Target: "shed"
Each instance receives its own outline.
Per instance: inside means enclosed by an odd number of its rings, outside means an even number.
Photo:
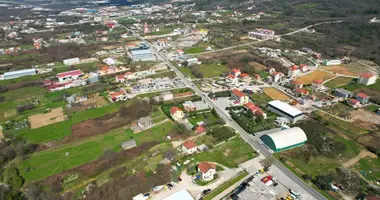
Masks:
[[[121,145],[124,150],[126,150],[137,146],[136,141],[134,140],[130,140],[123,142]]]
[[[292,127],[294,128],[291,128],[272,133],[266,134],[260,137],[260,138],[264,143],[266,145],[270,148],[275,152],[278,152],[301,146],[305,144],[307,140],[307,137],[305,133],[301,128],[297,127]]]

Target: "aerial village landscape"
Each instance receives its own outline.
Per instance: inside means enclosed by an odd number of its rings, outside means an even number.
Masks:
[[[332,15],[336,5],[331,3],[328,18],[317,17],[323,3],[284,3],[295,10],[280,10],[281,2],[273,0],[271,8],[268,2],[248,1],[225,1],[176,0],[161,2],[146,2],[81,1],[55,2],[49,0],[38,2],[0,0],[0,22],[0,118],[0,199],[82,199],[185,200],[238,199],[242,200],[341,199],[380,200],[380,82],[379,78],[380,50],[379,21],[366,3],[366,11],[357,18]],[[335,35],[350,27],[350,23],[363,26],[362,38],[373,38],[372,42],[356,38],[355,43],[346,39],[348,35]],[[352,7],[348,3],[341,12],[349,12]]]

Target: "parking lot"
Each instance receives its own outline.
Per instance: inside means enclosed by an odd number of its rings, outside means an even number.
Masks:
[[[150,78],[144,79],[138,81],[137,85],[131,87],[131,93],[134,94],[149,92],[153,92],[163,90],[186,87],[183,81],[179,79],[171,79],[167,77],[162,77],[164,78],[158,78],[154,79]]]

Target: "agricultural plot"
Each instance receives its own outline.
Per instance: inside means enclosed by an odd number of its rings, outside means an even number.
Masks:
[[[337,77],[329,81],[324,84],[325,86],[330,88],[334,88],[346,85],[353,81],[353,79],[348,77]]]
[[[275,88],[264,88],[263,90],[265,94],[269,97],[274,100],[279,100],[286,101],[290,99],[289,97],[282,92],[278,90]]]
[[[314,80],[318,79],[327,80],[334,77],[335,75],[332,74],[324,71],[317,70],[313,72],[304,76],[302,76],[296,79],[298,81],[302,83],[307,85],[312,83]]]
[[[136,134],[135,135],[131,129],[126,131],[122,128],[113,130],[105,134],[96,136],[79,141],[67,144],[55,149],[35,153],[31,155],[29,159],[22,161],[19,166],[20,172],[27,182],[36,181],[61,172],[84,164],[94,160],[101,156],[105,150],[109,149],[115,151],[122,151],[121,143],[132,138],[136,141],[137,145],[141,145],[143,143],[153,141],[158,141],[165,142],[165,136],[173,129],[174,124],[170,122],[167,122]],[[68,157],[65,153],[69,153]]]
[[[213,63],[207,64],[202,64],[197,66],[193,66],[195,67],[202,73],[204,78],[207,78],[218,77],[224,73],[228,73],[229,71],[229,69],[224,65],[214,62]]]
[[[352,72],[346,67],[342,65],[336,65],[332,66],[324,66],[319,68],[321,69],[332,72],[338,74],[346,75],[351,76],[355,76],[359,75],[354,73],[355,72]]]
[[[194,156],[195,162],[209,161],[216,162],[228,167],[232,168],[236,168],[239,164],[244,162],[255,157],[256,155],[251,146],[245,142],[239,137],[237,137],[226,142],[206,152],[203,152]]]
[[[50,112],[46,113],[38,114],[27,117],[30,123],[31,129],[33,129],[45,126],[51,124],[52,124],[66,120],[67,120],[67,116],[65,114],[64,116],[63,109],[61,108],[54,108],[56,109],[52,109]]]

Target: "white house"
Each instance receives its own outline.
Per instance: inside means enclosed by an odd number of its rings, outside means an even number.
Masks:
[[[369,85],[376,83],[377,77],[375,74],[367,73],[363,73],[365,74],[361,74],[358,80],[358,83],[363,84],[368,86]]]
[[[80,60],[77,56],[77,58],[72,58],[63,60],[63,63],[68,66],[72,65],[77,64],[81,61]]]
[[[109,96],[112,101],[115,102],[121,101],[123,100],[127,100],[127,94],[122,90],[119,91],[111,93],[110,94]]]
[[[199,62],[198,58],[190,58],[186,60],[188,64],[188,66],[199,64]]]
[[[317,90],[319,90],[323,88],[323,80],[321,79],[317,79],[312,82],[312,87],[316,89]]]
[[[59,73],[55,76],[59,79],[59,82],[65,82],[78,79],[78,78],[80,78],[78,77],[83,75],[83,72],[80,70],[71,70],[73,71],[61,72],[63,73]]]
[[[300,71],[295,65],[291,67],[290,67],[288,71],[288,77],[293,78],[297,76],[300,72]]]
[[[170,113],[172,117],[175,121],[179,121],[183,119],[184,117],[184,113],[180,108],[176,107],[172,107],[170,110]]]
[[[203,181],[210,181],[214,179],[214,176],[216,172],[216,165],[206,162],[202,162],[198,164],[198,170],[200,174]]]
[[[184,142],[182,145],[182,151],[186,153],[187,154],[192,154],[196,152],[197,150],[197,145],[192,141],[191,140]]]
[[[125,80],[125,76],[123,75],[117,75],[115,78],[116,82],[119,83],[123,83]]]
[[[164,101],[168,101],[173,100],[173,93],[169,91],[164,91],[166,92],[162,92],[160,96],[161,100]]]
[[[233,89],[231,94],[233,99],[234,99],[239,103],[242,105],[246,104],[247,102],[248,104],[249,97],[247,96],[242,92],[237,89]]]

